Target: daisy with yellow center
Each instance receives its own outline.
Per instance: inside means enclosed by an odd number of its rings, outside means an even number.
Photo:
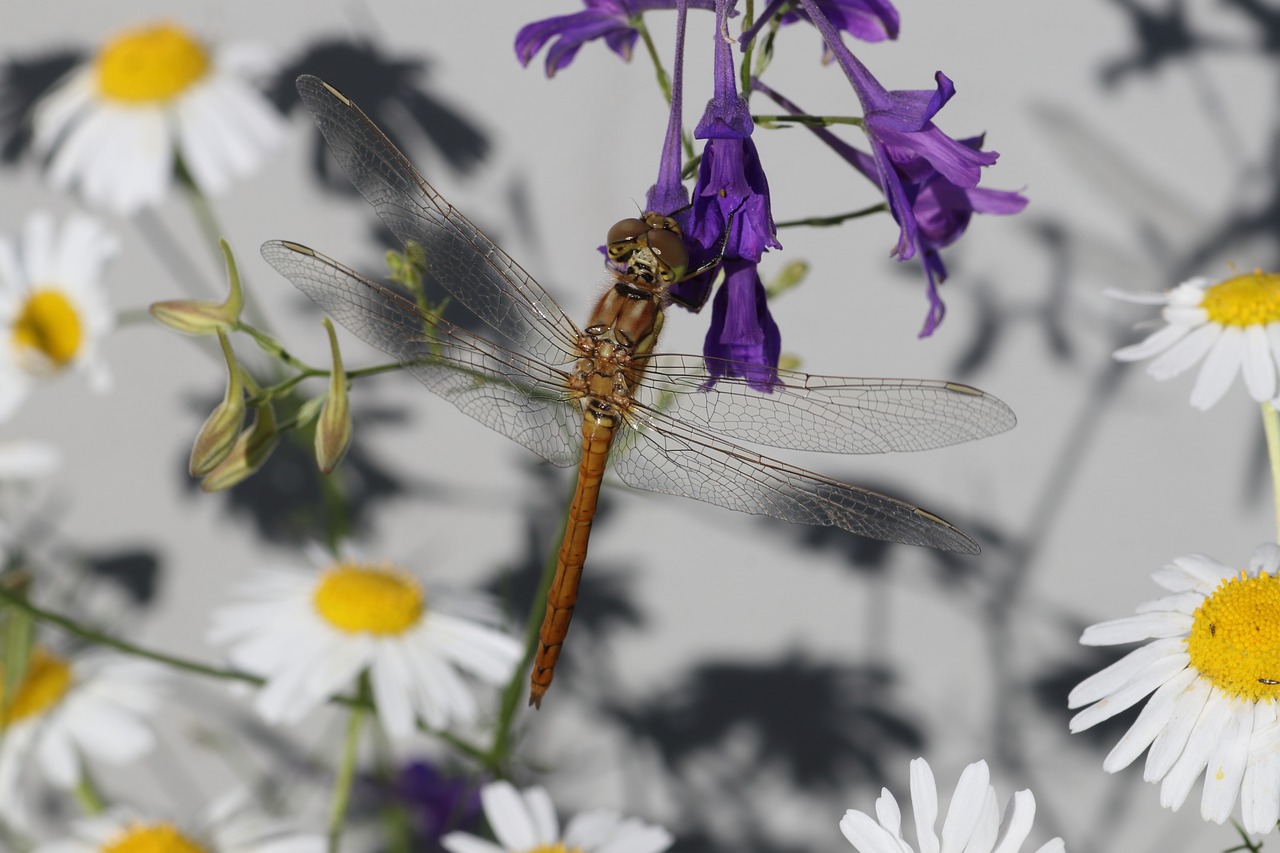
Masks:
[[[117,240],[98,222],[82,215],[72,216],[58,233],[52,218],[44,213],[29,216],[20,240],[0,239],[0,381],[0,421],[9,418],[38,382],[74,371],[87,373],[92,389],[101,392],[110,388],[110,375],[97,356],[101,340],[114,326],[114,316],[100,282],[105,262],[118,250]]]
[[[1088,646],[1151,641],[1077,686],[1068,697],[1071,709],[1089,705],[1071,720],[1072,732],[1084,730],[1150,697],[1136,721],[1104,761],[1104,769],[1113,773],[1129,765],[1149,746],[1144,779],[1161,783],[1160,804],[1177,811],[1203,771],[1202,818],[1221,824],[1230,817],[1239,794],[1243,827],[1253,835],[1272,831],[1280,817],[1280,752],[1275,748],[1280,679],[1280,547],[1270,543],[1256,549],[1247,570],[1235,570],[1201,554],[1179,557],[1152,576],[1170,595],[1139,607],[1137,615],[1090,626],[1080,640]]]
[[[1018,853],[1031,831],[1036,809],[1034,797],[1030,790],[1017,791],[1006,809],[1003,822],[995,788],[989,784],[989,768],[984,760],[965,767],[952,797],[943,823],[941,842],[936,832],[939,798],[933,771],[925,758],[917,758],[910,763],[910,790],[916,843],[914,847],[904,838],[901,809],[890,791],[884,787],[875,805],[875,818],[861,810],[848,810],[840,823],[840,829],[852,846],[862,853],[901,853],[949,851],[965,851],[969,853]],[[1053,838],[1038,848],[1036,853],[1061,853],[1065,848],[1061,838]]]
[[[150,720],[159,708],[161,670],[147,663],[100,652],[70,659],[43,647],[35,647],[13,696],[0,694],[0,820],[24,830],[29,824],[28,805],[41,791],[40,779],[58,789],[71,790],[81,781],[84,761],[124,765],[140,759],[155,745]]]
[[[185,824],[151,817],[142,817],[132,811],[118,811],[80,821],[73,826],[71,837],[37,847],[32,853],[324,853],[326,840],[318,834],[301,834],[286,823],[266,817],[249,806],[246,795],[240,790],[214,802],[205,814]]]
[[[1280,358],[1280,275],[1257,270],[1215,283],[1202,277],[1190,280],[1164,294],[1145,295],[1110,294],[1134,302],[1162,305],[1165,325],[1143,341],[1116,351],[1113,356],[1120,361],[1135,361],[1154,357],[1147,372],[1159,380],[1174,378],[1204,360],[1190,398],[1192,405],[1205,411],[1224,395],[1238,373],[1243,372],[1245,385],[1254,400],[1265,403],[1276,397],[1280,386],[1277,381]]]
[[[49,159],[49,178],[59,188],[76,186],[89,201],[125,215],[160,202],[170,189],[178,159],[202,193],[217,194],[225,190],[233,179],[247,176],[259,166],[264,154],[283,140],[283,121],[262,93],[248,83],[248,78],[269,71],[272,64],[266,53],[239,44],[213,49],[173,23],[160,23],[121,33],[101,48],[92,60],[75,69],[37,104],[34,119],[34,148]]]
[[[562,836],[554,807],[546,790],[539,786],[520,791],[506,781],[489,783],[481,789],[481,799],[486,820],[496,839],[496,843],[467,833],[453,832],[441,838],[441,845],[450,853],[660,853],[671,845],[673,838],[665,828],[603,810],[582,813],[571,819]]]
[[[267,569],[237,589],[246,601],[221,608],[214,615],[209,641],[224,648],[234,665],[267,679],[256,700],[256,708],[267,721],[293,723],[335,695],[352,692],[359,675],[367,670],[380,721],[394,738],[413,733],[417,719],[435,729],[476,719],[480,710],[462,672],[494,686],[508,681],[522,653],[517,640],[491,626],[497,615],[482,603],[457,599],[438,593],[428,596],[414,575],[390,564],[345,559],[317,573],[298,569]]]

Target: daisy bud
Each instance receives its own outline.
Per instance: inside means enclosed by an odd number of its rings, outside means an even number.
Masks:
[[[326,317],[324,323],[329,336],[332,355],[332,367],[329,390],[320,413],[315,432],[315,450],[318,467],[322,473],[328,474],[337,466],[345,455],[351,439],[352,429],[347,391],[347,383],[334,327]]]
[[[226,359],[228,370],[228,381],[224,399],[207,418],[197,436],[192,449],[189,465],[189,473],[194,477],[202,477],[208,474],[226,458],[231,451],[242,426],[246,411],[241,373],[233,350],[225,333],[218,329],[217,334]]]
[[[228,454],[202,481],[201,489],[206,492],[222,491],[236,485],[256,472],[270,456],[279,440],[276,420],[269,401],[256,406],[256,416],[253,425],[241,433]]]
[[[243,294],[237,266],[230,248],[225,240],[220,240],[219,244],[225,257],[230,285],[230,292],[223,304],[205,300],[170,300],[153,303],[148,310],[157,321],[181,333],[196,336],[204,336],[227,331],[238,321],[243,307]]]

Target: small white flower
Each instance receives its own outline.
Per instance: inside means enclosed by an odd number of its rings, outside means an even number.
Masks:
[[[570,820],[562,837],[552,801],[544,787],[534,787],[520,791],[507,782],[499,781],[484,786],[480,792],[486,820],[497,840],[497,844],[467,833],[453,831],[441,839],[442,846],[450,853],[599,853],[660,853],[671,845],[673,838],[666,829],[634,818],[625,818],[612,811],[599,810],[583,813]]]
[[[1204,770],[1201,817],[1220,824],[1230,818],[1239,792],[1243,825],[1250,834],[1271,832],[1280,817],[1280,752],[1276,748],[1280,688],[1280,548],[1269,543],[1256,549],[1247,570],[1235,570],[1201,554],[1179,557],[1153,574],[1153,580],[1171,594],[1138,607],[1136,615],[1090,626],[1083,634],[1081,644],[1098,646],[1150,641],[1078,685],[1069,695],[1069,708],[1088,706],[1071,720],[1071,731],[1082,731],[1150,697],[1134,724],[1107,757],[1102,767],[1110,773],[1125,768],[1149,747],[1144,776],[1148,782],[1161,782],[1160,803],[1177,811]]]
[[[213,50],[176,25],[163,23],[124,32],[103,46],[92,60],[77,67],[38,103],[34,116],[34,148],[49,158],[49,178],[58,189],[75,185],[89,201],[125,215],[160,202],[169,190],[179,161],[201,192],[215,195],[225,190],[232,179],[246,176],[258,168],[265,153],[282,142],[284,127],[282,118],[247,78],[271,67],[266,53],[235,43]]]
[[[20,828],[27,827],[26,799],[37,791],[37,772],[51,785],[69,790],[82,781],[82,759],[120,765],[135,761],[152,749],[155,739],[149,721],[160,705],[162,672],[152,664],[105,653],[92,653],[71,659],[63,658],[39,646],[33,652],[22,681],[0,722],[0,818]]]
[[[114,326],[115,319],[100,281],[105,263],[118,249],[117,241],[98,221],[82,215],[71,216],[58,235],[51,216],[36,213],[27,220],[20,243],[0,237],[0,387],[0,421],[10,417],[37,382],[74,370],[86,373],[93,389],[102,393],[110,388],[110,376],[98,355],[101,340]]]
[[[433,729],[475,720],[480,710],[459,669],[493,686],[509,680],[523,650],[514,638],[490,626],[498,615],[480,601],[455,600],[440,602],[428,596],[414,576],[394,566],[347,559],[318,572],[294,568],[267,569],[236,589],[247,601],[216,610],[208,639],[225,648],[233,664],[268,681],[257,695],[256,708],[271,723],[295,722],[336,694],[352,691],[359,675],[367,669],[379,719],[394,738],[411,734],[417,718]]]
[[[1204,360],[1190,398],[1192,406],[1206,411],[1223,396],[1241,371],[1252,399],[1262,403],[1277,397],[1280,353],[1280,275],[1258,272],[1240,275],[1215,283],[1205,278],[1194,278],[1166,293],[1153,295],[1129,295],[1113,292],[1109,295],[1135,302],[1163,305],[1162,316],[1167,324],[1141,342],[1116,351],[1113,356],[1120,361],[1135,361],[1155,357],[1147,372],[1158,380],[1172,379]]]
[[[322,835],[299,833],[288,824],[270,818],[248,807],[243,792],[220,798],[204,815],[184,825],[169,821],[141,817],[133,812],[120,810],[75,822],[71,837],[39,846],[32,853],[180,853],[323,853],[326,845]]]
[[[876,820],[864,812],[850,809],[840,821],[840,829],[853,847],[862,853],[936,853],[940,850],[952,853],[1018,853],[1030,832],[1035,814],[1035,799],[1029,790],[1017,791],[1006,811],[1002,829],[1000,809],[994,788],[989,784],[989,768],[984,760],[965,767],[953,795],[942,828],[941,843],[934,830],[939,811],[938,792],[931,767],[924,758],[917,758],[910,763],[910,790],[916,840],[914,849],[903,837],[901,811],[897,802],[886,787],[875,803]],[[1037,853],[1061,853],[1065,848],[1061,838],[1053,838],[1037,849]]]

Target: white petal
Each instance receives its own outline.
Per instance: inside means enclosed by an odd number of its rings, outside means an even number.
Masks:
[[[539,787],[534,787],[527,790],[524,795],[534,827],[535,832],[542,844],[550,844],[559,839],[559,825],[551,798],[545,788]]]
[[[1068,707],[1073,709],[1089,704],[1114,693],[1142,676],[1156,663],[1172,656],[1186,657],[1185,643],[1179,637],[1152,642],[1135,650],[1084,680],[1071,691],[1068,698]]]
[[[564,836],[565,845],[571,850],[596,851],[605,844],[611,835],[616,832],[620,821],[620,816],[616,812],[605,810],[595,810],[574,816],[568,823]],[[559,829],[553,828],[550,833],[542,833],[542,837],[557,838]],[[557,821],[552,827],[558,827]]]
[[[1113,354],[1113,358],[1119,361],[1128,362],[1146,359],[1164,352],[1188,334],[1191,330],[1191,326],[1181,325],[1165,325],[1139,343],[1127,346],[1117,350]]]
[[[929,763],[921,756],[910,763],[910,786],[912,806],[920,853],[938,853],[940,846],[935,830],[938,813],[938,802],[936,781]]]
[[[1164,778],[1183,751],[1205,705],[1214,691],[1205,679],[1198,677],[1184,688],[1183,693],[1176,698],[1174,710],[1169,722],[1152,743],[1144,770],[1144,780],[1154,782]]]
[[[484,786],[481,791],[481,796],[484,812],[492,830],[499,843],[509,851],[527,851],[540,844],[543,840],[538,838],[523,797],[510,783],[500,781]]]
[[[1193,407],[1203,410],[1211,408],[1229,389],[1240,369],[1245,351],[1245,335],[1240,327],[1230,326],[1224,328],[1218,340],[1209,351],[1195,383],[1190,400]]]
[[[1189,656],[1184,653],[1165,657],[1154,662],[1139,675],[1120,689],[1074,716],[1070,722],[1070,729],[1073,733],[1086,729],[1127,709],[1135,704],[1186,669],[1189,663]]]
[[[1017,853],[1029,834],[1033,824],[1036,808],[1034,796],[1030,790],[1015,792],[1011,806],[1006,816],[1007,823],[1003,836],[993,853]]]
[[[443,836],[440,840],[441,846],[451,853],[507,853],[503,848],[486,840],[464,832],[452,832]]]
[[[1229,702],[1227,724],[1222,734],[1214,743],[1210,756],[1202,794],[1201,813],[1203,819],[1220,824],[1224,823],[1231,815],[1246,767],[1253,719],[1253,701],[1234,699]]]
[[[989,786],[989,769],[985,761],[979,761],[965,767],[953,795],[942,828],[942,853],[959,853],[967,844],[983,814],[982,810]]]
[[[875,805],[876,816],[881,826],[898,838],[902,838],[901,812],[896,800],[887,788],[882,788],[881,795],[877,799]]]
[[[1213,750],[1225,731],[1229,722],[1231,700],[1218,690],[1212,690],[1196,722],[1181,754],[1164,778],[1161,786],[1160,801],[1162,806],[1176,810],[1184,803],[1197,778],[1206,767]]]
[[[45,727],[37,741],[36,750],[41,769],[52,784],[64,789],[71,789],[75,787],[80,777],[80,765],[71,741],[65,729],[52,720]]]
[[[1195,365],[1208,353],[1218,339],[1222,331],[1222,327],[1216,324],[1210,323],[1197,328],[1148,365],[1148,373],[1159,380],[1166,380],[1181,374]]]
[[[379,642],[376,646],[371,673],[371,682],[380,720],[388,733],[393,739],[402,739],[412,734],[415,728],[413,708],[410,701],[412,674],[405,660],[399,642]]]
[[[1193,619],[1183,614],[1169,613],[1148,613],[1118,619],[1090,626],[1083,632],[1080,641],[1082,645],[1094,646],[1122,644],[1152,639],[1157,639],[1189,635]]]
[[[1250,394],[1256,402],[1265,402],[1276,396],[1277,379],[1276,374],[1277,370],[1276,361],[1271,352],[1266,330],[1262,326],[1252,325],[1244,328],[1245,348],[1242,367],[1244,379]]]
[[[855,849],[863,853],[902,853],[897,841],[878,824],[864,813],[850,809],[840,821],[840,828],[842,833]]]
[[[1103,768],[1106,772],[1113,773],[1131,764],[1153,741],[1168,724],[1176,708],[1177,701],[1191,683],[1199,678],[1199,673],[1188,667],[1172,678],[1153,693],[1133,724],[1104,760]]]

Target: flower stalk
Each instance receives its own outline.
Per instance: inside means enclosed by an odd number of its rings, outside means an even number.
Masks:
[[[1268,401],[1261,404],[1273,489],[1273,497],[1277,530],[1277,542],[1280,542],[1280,416],[1272,403]]]

